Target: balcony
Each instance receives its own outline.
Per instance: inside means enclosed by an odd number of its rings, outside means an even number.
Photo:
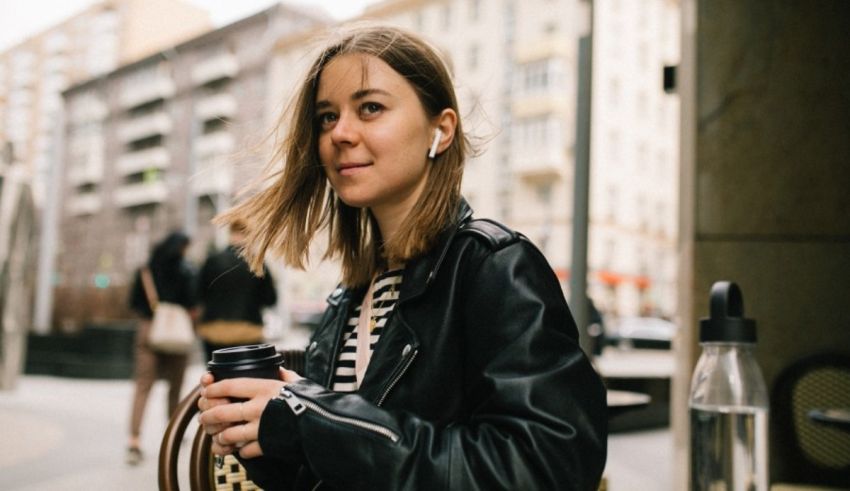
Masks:
[[[196,140],[195,155],[199,160],[203,160],[212,156],[219,156],[228,155],[234,151],[234,137],[229,133],[225,131],[219,131],[201,136]]]
[[[558,147],[553,146],[548,148],[542,148],[535,152],[525,152],[523,153],[515,152],[511,159],[511,168],[516,176],[526,180],[534,182],[551,181],[556,181],[564,178],[571,164],[568,160],[565,152],[560,152]]]
[[[205,121],[216,118],[231,118],[236,114],[237,108],[237,103],[235,97],[226,93],[222,93],[204,98],[197,102],[195,108],[195,115],[198,120]]]
[[[147,169],[153,168],[158,169],[164,169],[170,166],[170,156],[166,148],[156,147],[136,152],[125,154],[118,158],[116,164],[116,169],[120,175],[124,176],[139,173]]]
[[[90,158],[80,165],[75,165],[68,170],[68,181],[71,186],[78,186],[88,184],[99,183],[103,180],[104,172],[104,166],[103,159],[99,157]]]
[[[167,99],[173,96],[176,90],[174,82],[167,78],[159,77],[148,83],[142,84],[136,84],[125,86],[120,96],[120,106],[125,109],[139,106],[149,102],[161,99]]]
[[[98,213],[101,210],[102,204],[101,196],[96,193],[83,193],[70,198],[67,203],[67,211],[69,215],[73,216],[90,215]]]
[[[219,79],[235,77],[239,70],[238,62],[235,55],[229,54],[221,54],[205,60],[197,64],[192,71],[192,81],[197,85],[202,85]]]
[[[164,135],[169,134],[173,126],[169,117],[164,112],[158,112],[132,119],[121,124],[118,131],[119,139],[125,143],[136,141],[149,137],[159,135]]]
[[[521,64],[553,58],[564,58],[570,61],[575,55],[575,48],[571,41],[571,37],[550,37],[546,39],[538,39],[518,45],[514,49],[514,63]]]
[[[572,102],[563,97],[553,92],[551,93],[545,93],[521,95],[514,96],[511,102],[511,112],[513,117],[517,119],[553,114],[560,115],[570,114],[572,110]]]
[[[149,204],[161,203],[167,200],[168,194],[167,184],[163,181],[154,181],[150,182],[142,182],[124,185],[116,189],[113,196],[115,204],[122,208],[131,207]]]

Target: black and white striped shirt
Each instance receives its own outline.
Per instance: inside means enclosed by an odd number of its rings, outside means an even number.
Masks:
[[[403,269],[397,269],[382,273],[376,278],[372,301],[372,313],[376,322],[375,327],[371,332],[370,345],[370,351],[374,351],[383,330],[397,302],[402,280]],[[349,317],[343,336],[342,348],[338,356],[338,361],[334,376],[332,387],[335,392],[353,392],[357,390],[355,370],[359,318],[361,309],[361,303],[356,304]]]

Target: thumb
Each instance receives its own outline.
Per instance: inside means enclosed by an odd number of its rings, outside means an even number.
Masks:
[[[287,383],[291,383],[296,382],[302,379],[302,377],[294,371],[288,370],[280,367],[280,372],[281,380]]]

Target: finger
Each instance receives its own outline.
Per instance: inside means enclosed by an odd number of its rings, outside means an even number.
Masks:
[[[222,431],[231,425],[202,425],[204,432],[210,435],[214,435]]]
[[[294,371],[288,370],[280,367],[281,376],[281,380],[287,383],[291,383],[299,381],[303,378],[299,374]]]
[[[239,447],[243,446],[258,439],[258,425],[253,423],[247,423],[239,425],[235,425],[223,430],[214,437],[219,445]]]
[[[213,442],[211,446],[211,451],[216,455],[224,456],[228,455],[233,454],[236,449],[232,446],[223,446],[217,443]]]
[[[205,397],[201,397],[198,402],[198,409],[202,412],[213,408],[219,406],[231,403],[229,399],[224,398],[210,399]]]
[[[199,422],[204,425],[231,424],[241,422],[242,418],[243,409],[241,409],[241,403],[229,403],[209,408],[203,411],[199,417]]]
[[[261,394],[268,398],[276,397],[283,382],[276,380],[253,378],[237,378],[235,379],[229,379],[214,383],[206,387],[203,396],[207,398],[227,398],[250,399],[257,397]]]
[[[200,382],[203,387],[207,386],[213,383],[214,379],[213,375],[209,372],[205,372],[201,377]]]
[[[238,452],[240,457],[247,459],[258,457],[264,455],[264,453],[258,441],[254,441],[247,444],[241,448]]]

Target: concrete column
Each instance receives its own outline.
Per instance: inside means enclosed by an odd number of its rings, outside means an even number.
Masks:
[[[679,376],[674,380],[673,415],[677,469],[686,469],[688,446],[686,397],[689,376],[697,357],[697,320],[708,313],[708,292],[714,280],[733,280],[741,286],[745,299],[747,316],[757,320],[759,341],[756,353],[770,390],[779,372],[798,358],[822,351],[850,351],[850,249],[850,99],[847,92],[850,85],[850,3],[842,0],[683,0],[682,116],[681,321],[686,331],[678,351]],[[795,464],[777,461],[771,448],[771,481],[782,480],[782,469]],[[676,489],[687,489],[685,474],[676,478]]]

